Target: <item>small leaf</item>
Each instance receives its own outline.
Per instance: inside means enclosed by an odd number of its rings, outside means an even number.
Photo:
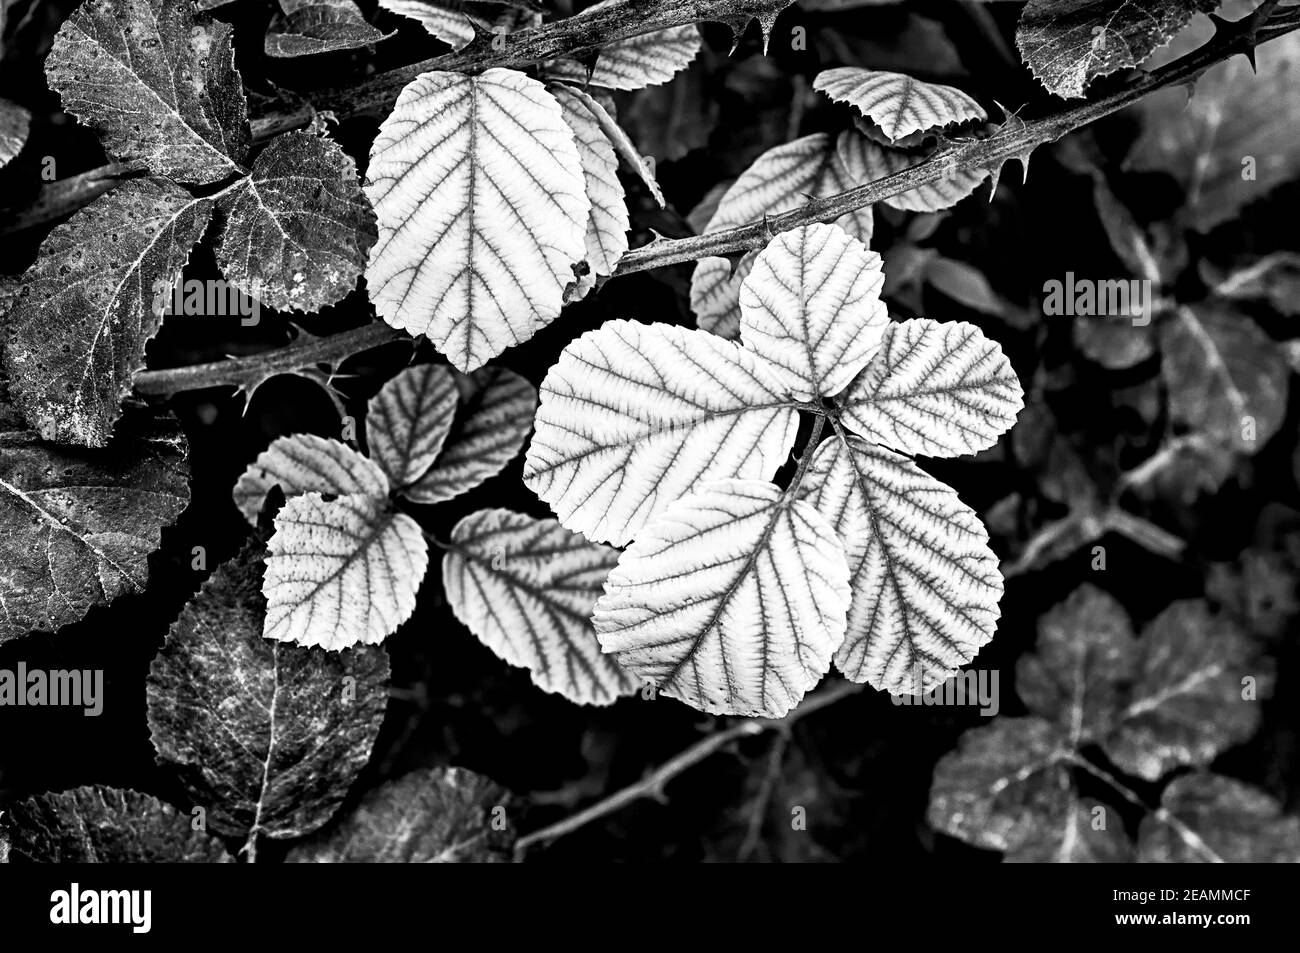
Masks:
[[[1175,778],[1166,788],[1162,797],[1163,809],[1182,823],[1175,825],[1159,814],[1149,814],[1142,822],[1139,832],[1139,861],[1146,863],[1199,863],[1220,861],[1230,863],[1300,863],[1300,819],[1283,814],[1281,804],[1264,792],[1234,779],[1205,772],[1196,772]]]
[[[382,497],[388,493],[390,484],[383,470],[374,462],[342,443],[310,434],[297,434],[276,439],[249,467],[237,481],[232,494],[235,503],[250,525],[256,526],[268,493],[278,485],[287,498],[310,492],[334,495],[358,494]]]
[[[834,528],[847,555],[853,590],[846,635],[835,657],[835,666],[849,678],[895,694],[925,694],[971,660],[995,633],[1003,582],[983,524],[951,488],[928,475],[908,459],[855,437],[838,437],[825,442],[815,451],[800,493]]]
[[[79,864],[86,863],[226,863],[232,860],[219,842],[192,827],[190,817],[151,796],[136,791],[96,785],[40,795],[6,806],[2,825],[8,829],[12,854],[37,862]]]
[[[0,98],[0,167],[5,166],[21,152],[29,137],[31,115],[27,109],[7,99]]]
[[[360,187],[354,162],[331,140],[302,132],[291,132],[275,138],[257,158],[251,174],[223,197],[220,206],[229,218],[215,256],[226,278],[245,293],[274,309],[314,312],[340,301],[355,288],[376,237],[375,218]]]
[[[838,137],[838,153],[849,187],[870,183],[919,164],[927,158],[925,154],[889,149],[849,129]],[[900,194],[881,199],[882,203],[896,209],[914,212],[936,212],[950,207],[973,193],[990,173],[985,169],[961,169],[946,177],[917,187]]]
[[[277,0],[282,13],[273,18],[265,38],[264,51],[270,57],[295,57],[365,47],[395,34],[385,34],[368,23],[352,0]]]
[[[452,374],[445,366],[422,365],[405,369],[386,383],[368,405],[366,421],[367,441],[371,456],[386,473],[393,486],[405,487],[415,482],[428,471],[441,451],[455,416],[458,394]]]
[[[921,82],[906,74],[849,67],[824,70],[814,80],[813,87],[839,102],[847,102],[869,119],[894,143],[914,133],[944,128],[954,124],[987,118],[983,108],[968,95],[950,86]]]
[[[940,457],[966,455],[990,447],[1012,425],[1023,406],[1023,391],[1015,373],[998,344],[989,340],[973,325],[961,322],[940,323],[922,318],[889,325],[878,352],[841,400],[845,424],[861,435],[903,453]]]
[[[832,655],[844,636],[846,611],[850,597],[848,569],[842,548],[828,523],[807,503],[785,499],[780,489],[766,482],[727,480],[707,484],[674,504],[649,523],[612,572],[592,617],[604,651],[613,654],[621,666],[668,695],[709,713],[781,717],[796,705],[829,669]]]
[[[780,234],[759,254],[740,291],[741,333],[746,348],[753,351],[796,399],[805,401],[833,396],[848,386],[876,352],[889,324],[887,310],[879,295],[884,281],[880,257],[837,226],[822,224],[802,227]]]
[[[1155,0],[1138,6],[1126,0],[1030,0],[1021,14],[1015,40],[1024,61],[1049,92],[1068,98],[1081,98],[1092,79],[1139,65],[1156,49],[1166,44],[1199,12],[1212,12],[1221,0]]]
[[[621,90],[633,90],[669,82],[676,73],[687,68],[700,52],[703,43],[698,29],[693,23],[640,35],[613,43],[601,49],[589,81],[592,86]],[[577,61],[565,59],[548,64],[548,72],[557,78],[584,83],[588,82],[588,69]]]
[[[270,541],[263,590],[268,601],[264,633],[267,638],[337,651],[360,643],[377,644],[396,630],[414,611],[417,592],[427,570],[429,549],[419,525],[407,515],[390,511],[386,499],[362,495],[342,496],[330,503],[314,492],[289,499],[275,520],[275,534]]]
[[[161,529],[173,523],[190,502],[184,435],[174,420],[148,420],[128,415],[110,449],[93,451],[65,448],[43,442],[24,426],[0,394],[0,643],[26,635],[30,630],[55,631],[82,618],[92,606],[105,605],[123,595],[144,591],[149,577],[148,556],[160,546]]]
[[[353,780],[367,763],[385,714],[390,663],[382,648],[359,648],[336,654],[281,644],[262,638],[266,605],[262,591],[264,557],[261,542],[252,542],[234,559],[218,567],[173,625],[150,668],[147,695],[151,739],[160,759],[175,767],[192,803],[204,807],[209,827],[229,836],[286,838],[303,836],[324,824],[340,806]]]
[[[415,483],[402,490],[403,495],[417,503],[430,504],[446,501],[466,493],[501,471],[520,451],[531,430],[538,400],[536,389],[527,380],[507,370],[489,366],[457,381],[461,403],[451,429],[433,466]]]
[[[651,164],[640,153],[627,134],[614,118],[614,102],[608,95],[598,97],[590,92],[570,86],[563,86],[569,96],[581,102],[592,115],[617,156],[643,183],[661,208],[666,207],[666,200],[656,180]]]
[[[759,251],[751,251],[744,254],[734,267],[729,259],[717,257],[705,257],[697,263],[691,280],[690,301],[699,328],[726,339],[735,340],[739,338],[742,314],[739,302],[740,292],[758,257]]]
[[[611,321],[567,346],[543,382],[535,434],[526,457],[524,483],[553,508],[564,526],[593,540],[625,545],[648,520],[684,494],[712,479],[770,479],[789,453],[797,428],[797,413],[749,351],[706,332],[626,321]]]
[[[4,364],[15,398],[30,424],[47,440],[102,447],[108,443],[124,397],[130,392],[134,374],[145,365],[145,345],[158,331],[173,288],[210,219],[214,201],[192,196],[164,179],[131,179],[75,214],[46,237],[35,263],[25,272],[15,306],[5,318]]]
[[[64,108],[99,133],[107,151],[122,161],[143,160],[153,173],[187,184],[207,185],[238,173],[250,142],[242,80],[234,64],[231,27],[194,12],[191,4],[160,0],[89,0],[74,11],[58,32],[46,65],[49,85],[60,94]]]
[[[573,265],[585,258],[585,233],[589,207],[578,152],[559,106],[543,85],[513,70],[491,69],[475,77],[445,72],[424,73],[404,89],[372,146],[367,193],[377,213],[380,238],[371,253],[366,278],[376,309],[391,326],[428,336],[459,370],[469,373],[508,347],[526,340],[560,314],[565,288],[574,281]]]
[[[475,863],[508,861],[514,838],[513,830],[494,826],[495,812],[503,809],[509,794],[489,779],[460,768],[437,767],[411,773],[371,791],[346,820],[309,842],[289,851],[287,863]]]
[[[608,705],[639,686],[611,657],[603,656],[590,620],[594,604],[619,556],[618,551],[569,532],[553,520],[539,520],[503,509],[477,511],[462,519],[452,532],[451,547],[442,561],[446,596],[458,619],[496,654],[510,664],[529,669],[535,684],[544,691],[555,692],[578,704]]]

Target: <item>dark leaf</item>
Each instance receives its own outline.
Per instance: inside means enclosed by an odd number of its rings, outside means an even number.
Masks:
[[[0,167],[6,165],[21,152],[29,136],[31,116],[27,109],[6,99],[0,99]]]
[[[367,23],[357,6],[350,0],[278,0],[282,13],[274,16],[265,38],[264,48],[266,55],[274,57],[295,57],[356,48],[373,44],[395,34],[386,34]]]
[[[1264,792],[1233,779],[1205,772],[1198,772],[1179,777],[1169,784],[1162,797],[1162,805],[1171,817],[1153,814],[1145,818],[1139,830],[1139,861],[1149,863],[1200,863],[1209,862],[1248,863],[1300,863],[1300,818],[1283,815],[1279,803]]]

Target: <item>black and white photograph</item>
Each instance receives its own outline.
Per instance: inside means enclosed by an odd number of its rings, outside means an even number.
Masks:
[[[0,859],[53,883],[26,920],[149,933],[149,904],[91,889],[90,863],[167,881],[154,865],[497,864],[541,866],[859,864],[879,872],[917,864],[997,884],[1018,865],[1278,865],[1300,860],[1300,2],[1279,0],[0,0]],[[1252,927],[1240,876],[1188,881],[1128,866],[1090,874],[1096,923],[1211,928],[1226,943]]]

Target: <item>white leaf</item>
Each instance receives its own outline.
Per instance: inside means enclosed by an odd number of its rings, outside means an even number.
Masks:
[[[827,134],[817,133],[766,151],[735,181],[722,197],[705,232],[711,233],[760,221],[765,217],[800,208],[811,198],[821,198],[844,191],[853,184],[839,158],[834,143]],[[747,270],[738,269],[733,276],[725,258],[707,258],[698,263],[692,278],[691,303],[699,326],[733,338],[739,325],[739,289]],[[864,244],[870,245],[873,228],[873,213],[869,206],[843,215],[836,223]]]
[[[843,639],[850,593],[844,552],[830,525],[806,502],[786,500],[777,486],[757,481],[729,480],[709,484],[677,502],[647,526],[611,574],[593,618],[603,648],[637,676],[658,686],[663,693],[710,713],[780,717],[789,711],[828,670],[832,655]]]
[[[466,14],[457,10],[440,6],[432,0],[378,0],[381,7],[401,16],[419,21],[428,33],[458,50],[469,44],[475,36],[472,22]]]
[[[741,289],[741,336],[746,348],[758,355],[798,400],[807,401],[838,394],[856,377],[875,352],[889,323],[886,307],[879,297],[884,280],[880,257],[837,226],[821,224],[802,227],[777,235],[759,255]]]
[[[573,133],[586,185],[586,193],[590,207],[586,228],[586,260],[592,275],[609,276],[628,247],[629,217],[625,202],[624,190],[617,176],[618,158],[598,119],[574,90],[556,83],[550,89],[562,108],[564,119]]]
[[[459,522],[452,532],[452,547],[442,561],[446,596],[458,619],[505,662],[529,669],[535,684],[544,691],[557,693],[576,703],[604,705],[636,690],[638,684],[611,658],[602,654],[590,618],[607,576],[618,560],[618,551],[565,530],[555,520],[541,520],[502,509],[476,511]]]
[[[769,479],[786,459],[797,430],[797,412],[752,354],[739,346],[702,331],[613,320],[568,345],[543,382],[535,434],[526,457],[524,482],[553,508],[563,525],[594,540],[623,545],[651,518],[681,496],[711,479]]]
[[[838,155],[848,177],[849,187],[870,183],[921,163],[925,157],[918,154],[889,149],[850,129],[841,134],[838,141]],[[881,200],[883,204],[905,211],[932,212],[949,208],[973,193],[989,174],[988,169],[963,169],[948,177]]]
[[[278,438],[261,453],[237,481],[232,494],[235,503],[250,524],[256,525],[267,495],[274,486],[280,486],[286,498],[313,491],[329,495],[363,494],[383,498],[390,490],[389,480],[377,464],[341,442],[309,434],[297,434]]]
[[[440,453],[455,416],[458,394],[452,374],[445,366],[422,365],[405,369],[386,383],[368,403],[366,419],[367,442],[371,457],[382,467],[394,486],[404,487],[416,481],[428,471]]]
[[[594,117],[617,155],[641,180],[661,208],[666,207],[666,200],[656,180],[651,164],[639,151],[629,136],[618,124],[614,116],[615,106],[610,94],[600,95],[600,90],[589,91],[566,85],[567,90],[587,107]]]
[[[621,90],[635,90],[668,82],[678,72],[688,67],[701,50],[702,42],[698,29],[693,23],[641,35],[613,43],[601,50],[589,81],[592,86]],[[549,73],[556,77],[579,82],[588,82],[586,66],[574,60],[558,60],[548,66]]]
[[[560,314],[565,288],[574,281],[573,265],[584,259],[588,202],[577,148],[558,104],[541,83],[512,70],[491,69],[475,77],[446,72],[424,72],[404,89],[373,145],[366,189],[378,216],[379,238],[370,255],[366,277],[376,309],[391,326],[428,337],[456,368],[469,373],[506,348],[526,340]]]
[[[461,391],[459,411],[441,453],[430,470],[416,482],[401,492],[416,503],[430,504],[449,500],[467,492],[501,471],[519,452],[531,429],[538,399],[536,390],[527,380],[508,370],[488,367],[456,383]]]
[[[427,543],[418,524],[407,515],[390,511],[387,500],[364,495],[343,496],[328,503],[316,492],[290,498],[275,519],[275,533],[269,542],[263,590],[268,602],[263,634],[268,638],[337,651],[358,644],[377,644],[397,629],[414,611],[417,592],[428,566]]]
[[[807,472],[801,493],[835,528],[847,554],[853,589],[846,636],[835,657],[836,666],[849,678],[895,694],[922,694],[945,681],[993,637],[1004,584],[995,555],[988,547],[988,534],[974,512],[959,500],[955,491],[931,477],[906,458],[855,437],[835,437],[818,446]]]
[[[911,134],[987,117],[986,112],[970,96],[950,86],[921,82],[906,74],[849,67],[841,67],[820,72],[812,86],[836,101],[849,103],[864,116],[871,119],[890,140],[897,141]]]
[[[865,437],[904,453],[940,457],[968,455],[991,446],[1014,422],[1023,405],[1023,391],[1015,373],[998,344],[985,338],[976,326],[962,322],[941,323],[926,319],[916,319],[890,325],[873,360],[845,395],[842,404],[844,424]]]

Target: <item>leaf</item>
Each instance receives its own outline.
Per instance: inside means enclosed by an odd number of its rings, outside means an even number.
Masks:
[[[306,835],[326,822],[342,803],[351,783],[367,763],[384,717],[388,694],[389,662],[382,648],[359,648],[336,654],[277,643],[262,637],[266,603],[262,595],[264,553],[260,542],[253,541],[234,559],[218,567],[170,628],[165,643],[151,664],[147,687],[148,717],[151,739],[160,759],[175,767],[192,804],[204,808],[208,825],[221,834],[243,837],[291,838]]]
[[[1213,67],[1197,81],[1195,96],[1188,102],[1184,89],[1169,90],[1143,99],[1137,107],[1144,129],[1125,160],[1126,168],[1170,173],[1186,190],[1178,218],[1202,233],[1234,218],[1244,206],[1300,174],[1300,143],[1294,135],[1300,116],[1300,35],[1292,33],[1263,44],[1256,52],[1256,69],[1244,56],[1235,56]]]
[[[603,650],[614,655],[620,665],[661,692],[709,713],[782,717],[829,669],[832,655],[844,636],[846,611],[850,598],[848,566],[834,531],[808,503],[788,499],[772,484],[749,480],[711,482],[673,504],[652,521],[618,560],[592,618]]]
[[[1094,78],[1139,65],[1156,49],[1168,43],[1198,12],[1212,12],[1220,0],[1157,0],[1138,6],[1126,0],[1030,0],[1021,14],[1015,40],[1024,61],[1049,92],[1065,98],[1082,98],[1089,84]]]
[[[405,369],[386,383],[368,405],[366,420],[367,441],[371,457],[378,463],[394,486],[405,487],[415,482],[429,470],[442,449],[455,415],[458,395],[452,373],[444,366],[423,365]]]
[[[559,105],[539,82],[511,70],[491,69],[475,77],[443,72],[424,73],[404,89],[372,147],[367,193],[377,213],[380,238],[372,250],[366,276],[375,308],[391,326],[428,336],[459,370],[469,373],[506,348],[526,340],[560,314],[565,288],[575,280],[572,265],[584,258],[588,203],[577,151]]]
[[[1160,814],[1149,814],[1139,828],[1139,861],[1146,863],[1198,863],[1215,860],[1231,863],[1300,863],[1300,819],[1283,814],[1280,804],[1264,792],[1236,780],[1206,772],[1196,772],[1178,777],[1167,786],[1162,796],[1163,808],[1180,821],[1182,827],[1169,824]]]
[[[252,172],[221,199],[221,208],[229,218],[215,256],[226,278],[245,293],[274,309],[314,312],[343,300],[356,286],[376,237],[375,218],[360,187],[354,162],[331,140],[303,132],[292,132],[276,137],[256,159]]]
[[[1109,823],[1097,830],[1095,823],[1098,816],[1105,818],[1106,807],[1091,799],[1077,799],[1072,795],[1055,816],[1035,828],[1031,828],[1016,847],[1003,860],[1008,863],[1129,863],[1134,861],[1134,848],[1120,823]]]
[[[1268,698],[1274,682],[1273,665],[1236,623],[1225,617],[1211,615],[1204,600],[1185,600],[1171,604],[1152,621],[1138,641],[1139,653],[1126,706],[1114,717],[1118,727],[1102,744],[1109,757],[1122,770],[1153,782],[1177,766],[1206,766],[1223,750],[1250,737],[1260,722],[1260,706],[1254,697],[1244,698],[1243,679],[1250,677],[1258,699]]]
[[[628,248],[627,232],[630,226],[623,188],[617,176],[618,158],[598,119],[576,92],[560,84],[549,87],[562,109],[563,118],[573,133],[585,182],[589,208],[585,237],[586,261],[592,275],[608,276],[612,274],[619,260]]]
[[[448,6],[442,6],[430,0],[378,0],[381,7],[401,16],[419,21],[427,32],[458,50],[469,44],[474,38],[475,34],[472,21],[466,14]]]
[[[893,174],[920,164],[927,155],[890,149],[850,130],[839,135],[837,147],[839,158],[847,180],[846,188],[877,181]],[[950,207],[973,193],[990,173],[987,169],[962,169],[949,176],[917,187],[900,194],[881,199],[882,203],[896,209],[915,212],[936,212]]]
[[[614,117],[614,103],[608,93],[598,97],[587,91],[570,86],[562,86],[569,96],[581,102],[591,114],[616,155],[643,183],[661,209],[666,207],[666,200],[656,180],[651,163],[644,158]]]
[[[0,98],[0,167],[5,166],[20,153],[28,140],[31,116],[27,109],[7,99]]]
[[[888,325],[878,352],[841,400],[844,424],[865,437],[903,453],[942,457],[974,453],[994,445],[999,435],[1011,427],[1023,406],[1023,391],[1015,373],[998,344],[989,340],[973,325],[961,322],[940,323],[923,318]]]
[[[905,458],[856,437],[841,436],[822,443],[813,456],[800,494],[834,527],[847,556],[853,590],[846,635],[835,656],[836,667],[852,680],[897,694],[925,694],[971,660],[995,632],[1003,586],[997,559],[988,546],[988,533],[974,512],[951,490]]]
[[[1040,719],[999,717],[989,724],[966,731],[961,737],[958,748],[942,757],[935,768],[927,817],[931,825],[941,832],[986,849],[1012,852],[1037,838],[1045,817],[1061,816],[1073,796],[1064,760],[1069,751],[1058,729]]]
[[[1290,368],[1282,351],[1248,316],[1228,306],[1206,303],[1180,307],[1159,325],[1162,355],[1162,371],[1168,390],[1170,415],[1178,422],[1233,446],[1237,451],[1252,455],[1277,434],[1284,420],[1288,398]]]
[[[193,197],[179,187],[159,178],[131,179],[78,212],[48,235],[33,266],[24,274],[16,303],[5,319],[4,365],[16,400],[30,424],[47,440],[93,446],[107,445],[123,399],[131,390],[133,375],[144,366],[145,345],[157,332],[171,291],[212,216],[213,200]]]
[[[628,38],[602,48],[590,76],[589,85],[618,90],[634,90],[669,82],[676,73],[687,68],[702,49],[702,40],[697,25],[688,24]],[[561,59],[548,64],[548,72],[555,77],[582,83],[588,82],[588,68],[574,60]]]
[[[410,516],[392,511],[386,499],[363,495],[346,495],[327,503],[318,492],[290,498],[275,519],[275,534],[270,541],[263,591],[267,598],[265,637],[335,651],[361,643],[378,644],[410,617],[428,564],[428,548],[421,529]]]
[[[525,460],[524,483],[553,508],[564,527],[595,540],[624,545],[653,517],[678,498],[712,479],[769,479],[785,459],[796,435],[797,413],[749,351],[706,332],[626,321],[611,321],[568,345],[543,382],[535,434]]]
[[[273,17],[264,41],[264,52],[271,57],[295,57],[357,48],[373,44],[396,34],[385,34],[368,23],[352,0],[278,0],[281,11]]]
[[[55,631],[82,618],[90,608],[145,589],[149,577],[148,556],[159,548],[162,528],[173,523],[190,502],[185,437],[174,419],[149,420],[129,415],[110,449],[93,451],[48,445],[26,428],[0,394],[0,643],[26,635],[30,630]]]
[[[605,705],[635,691],[638,684],[611,658],[602,654],[590,620],[593,608],[619,552],[566,530],[553,520],[539,520],[503,509],[478,510],[461,520],[452,531],[451,544],[442,564],[446,596],[457,618],[502,660],[528,669],[536,686],[579,704]]]
[[[74,11],[59,30],[45,66],[50,86],[62,96],[63,108],[96,131],[110,154],[122,161],[143,160],[151,172],[185,184],[210,185],[239,172],[250,142],[242,80],[234,64],[231,27],[194,12],[190,4],[159,0],[89,0]]]
[[[509,794],[489,779],[464,769],[437,767],[414,772],[371,791],[345,821],[321,836],[288,852],[288,863],[475,863],[508,861],[515,834],[510,830],[497,830],[492,823],[494,811],[505,803]]]
[[[758,256],[740,291],[741,333],[746,345],[797,400],[807,401],[835,395],[848,386],[876,352],[889,324],[888,313],[879,295],[884,282],[880,257],[837,226],[820,224],[802,227],[777,235]]]
[[[723,195],[705,233],[715,232],[759,221],[765,217],[800,208],[810,198],[821,198],[846,190],[852,184],[829,135],[820,132],[771,149],[761,155]],[[726,337],[735,337],[739,327],[739,289],[748,271],[743,261],[734,274],[726,258],[706,258],[697,263],[691,285],[691,306],[700,327]],[[873,214],[869,206],[844,215],[836,223],[865,245],[870,245],[873,229]]]
[[[222,863],[232,861],[220,843],[202,832],[193,830],[190,817],[149,795],[132,790],[95,785],[76,788],[64,792],[43,794],[9,805],[4,812],[13,854],[38,863]]]
[[[287,498],[311,492],[340,496],[354,494],[382,497],[388,494],[390,483],[379,465],[342,443],[310,434],[297,434],[278,438],[262,452],[237,481],[232,494],[235,503],[250,525],[256,526],[268,493],[278,485]]]
[[[1156,351],[1156,339],[1152,329],[1147,326],[1134,324],[1131,318],[1079,315],[1074,318],[1072,327],[1074,344],[1089,359],[1095,361],[1108,369],[1117,370],[1130,368],[1150,358]]]
[[[416,503],[431,504],[453,499],[471,490],[498,473],[518,454],[531,430],[538,400],[536,389],[528,381],[508,370],[488,367],[456,382],[460,390],[460,407],[441,451],[434,464],[418,481],[402,490],[402,494]]]
[[[876,125],[890,140],[896,142],[913,133],[943,128],[954,124],[987,118],[985,111],[970,96],[950,86],[921,82],[906,74],[849,67],[823,70],[814,80],[813,87],[838,102],[847,102]]]

